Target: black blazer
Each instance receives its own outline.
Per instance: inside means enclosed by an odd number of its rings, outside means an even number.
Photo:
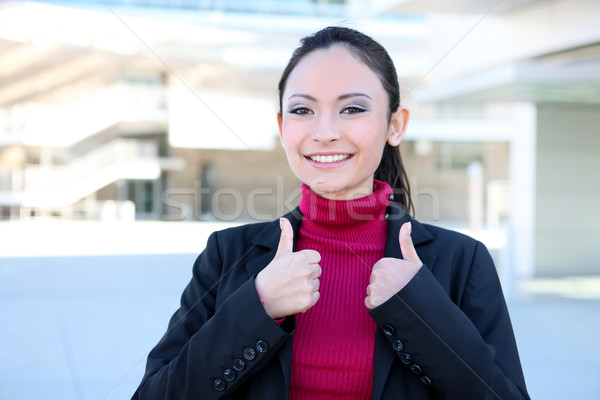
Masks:
[[[417,252],[424,265],[407,286],[386,302],[369,312],[377,325],[374,354],[373,399],[445,399],[468,400],[482,399],[507,400],[528,399],[511,323],[493,261],[484,245],[464,235],[415,221],[393,202],[390,207],[389,230],[385,253],[386,257],[402,258],[398,238],[400,226],[407,221],[412,221],[412,238]],[[274,258],[280,235],[278,221],[241,226],[212,233],[205,249],[193,265],[193,277],[182,295],[180,308],[171,318],[167,332],[148,356],[146,372],[132,399],[191,400],[228,398],[266,400],[288,399],[291,375],[293,335],[296,321],[292,315],[279,324],[266,315],[255,290],[254,277]],[[298,208],[287,214],[297,236],[301,218]]]

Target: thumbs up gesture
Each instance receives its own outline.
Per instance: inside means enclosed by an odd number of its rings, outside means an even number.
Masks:
[[[372,309],[382,304],[389,299],[404,287],[417,273],[423,265],[416,252],[411,237],[411,224],[408,222],[402,225],[399,234],[399,242],[401,251],[404,259],[398,259],[389,257],[381,259],[374,264],[370,279],[370,283],[367,287],[367,296],[365,299],[365,304],[367,308]]]
[[[297,252],[293,252],[293,230],[289,221],[284,218],[280,219],[281,234],[277,252],[273,259],[257,276],[255,280],[256,289],[267,313],[272,319],[278,319],[301,312],[305,312],[319,300],[319,278],[322,272],[319,264],[321,257],[317,251],[311,250],[304,250]]]

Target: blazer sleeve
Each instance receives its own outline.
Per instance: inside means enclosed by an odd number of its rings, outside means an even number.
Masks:
[[[227,274],[247,274],[246,270],[241,271],[233,265],[224,265],[217,231],[210,236],[206,248],[194,263],[192,279],[182,294],[180,307],[171,318],[166,333],[148,356],[145,374],[139,387],[133,396],[133,400],[217,399],[229,396],[238,388],[259,372],[276,353],[278,348],[294,331],[293,320],[288,323],[287,318],[280,326],[268,316],[258,298],[254,283],[254,277],[250,277],[233,292],[224,294],[219,293],[219,281]],[[217,302],[217,296],[227,296],[223,302]]]
[[[513,331],[497,273],[489,253],[483,244],[476,242],[471,260],[465,282],[454,283],[464,288],[462,296],[454,302],[427,266],[423,266],[414,278],[400,291],[385,303],[371,310],[371,314],[396,352],[400,362],[413,372],[415,377],[428,386],[442,399],[479,399],[516,400],[529,399],[526,389]]]

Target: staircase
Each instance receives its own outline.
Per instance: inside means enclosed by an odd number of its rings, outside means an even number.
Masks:
[[[50,208],[66,207],[92,194],[102,188],[121,179],[148,180],[156,179],[160,176],[161,166],[161,161],[158,156],[158,147],[155,142],[135,139],[116,139],[64,165],[28,165],[0,175],[0,205],[11,206]]]

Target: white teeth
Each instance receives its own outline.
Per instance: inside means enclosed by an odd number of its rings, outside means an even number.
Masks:
[[[309,157],[313,160],[313,161],[321,163],[326,163],[335,162],[339,161],[344,160],[350,157],[350,155],[346,154],[337,154],[335,155],[329,155],[325,156],[317,155]]]

